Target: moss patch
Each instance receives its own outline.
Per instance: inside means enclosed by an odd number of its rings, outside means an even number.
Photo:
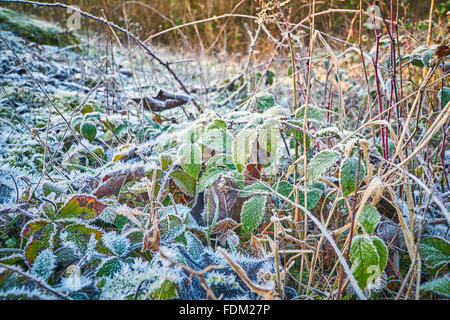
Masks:
[[[59,46],[61,47],[73,45],[80,43],[79,38],[69,32],[64,32],[52,24],[23,15],[11,10],[3,8],[0,8],[0,29],[9,31],[25,39],[39,44]]]

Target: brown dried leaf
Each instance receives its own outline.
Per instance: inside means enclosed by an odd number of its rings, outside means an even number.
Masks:
[[[117,194],[120,190],[123,184],[129,181],[135,180],[138,181],[142,179],[145,175],[144,167],[138,167],[130,169],[121,170],[108,174],[103,177],[102,182],[94,192],[94,195],[99,199],[106,196]]]
[[[209,205],[209,213],[206,209],[203,218],[206,222],[209,216],[208,224],[212,224],[215,214],[217,205],[219,210],[218,214],[217,223],[228,218],[232,219],[239,224],[240,220],[240,213],[245,199],[239,196],[239,189],[236,184],[232,181],[230,177],[220,175],[218,179],[204,192],[205,206],[208,210],[208,203]],[[214,192],[217,196],[218,204],[215,203]]]
[[[260,180],[262,175],[262,168],[263,168],[262,164],[258,162],[259,163],[250,163],[246,165],[244,172],[244,186],[247,186],[254,183],[256,180]]]
[[[157,227],[153,228],[145,234],[142,247],[142,251],[150,250],[154,252],[158,251],[158,250],[160,246],[160,234],[159,230]]]

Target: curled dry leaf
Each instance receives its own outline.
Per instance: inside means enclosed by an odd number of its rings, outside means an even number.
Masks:
[[[218,240],[220,244],[221,245],[225,247],[228,243],[231,243],[232,246],[236,247],[239,245],[240,241],[238,235],[232,230],[231,229],[227,229],[227,230],[219,235]]]
[[[257,257],[263,257],[264,255],[264,248],[263,244],[257,237],[252,234],[251,233],[250,245],[250,249],[253,254]]]
[[[244,172],[244,186],[247,186],[253,183],[257,180],[261,180],[263,165],[259,162],[257,163],[250,163],[246,165]]]
[[[145,171],[143,166],[138,167],[129,169],[116,171],[108,174],[103,177],[102,182],[94,192],[95,196],[100,199],[106,196],[117,194],[120,190],[123,184],[129,181],[136,180],[138,181],[145,177]]]
[[[158,250],[160,246],[160,234],[159,230],[157,226],[153,228],[145,234],[142,247],[142,251],[150,250],[154,252],[158,251]]]
[[[221,226],[222,231],[226,226],[233,227],[240,222],[240,213],[245,199],[239,196],[239,187],[232,181],[230,177],[220,175],[216,181],[204,192],[204,200],[206,209],[203,214],[204,214],[203,219],[206,224],[211,225],[214,220],[217,207],[218,210],[218,215],[216,223],[217,226]],[[219,223],[228,219],[232,219],[237,224],[231,223],[229,221],[222,225]],[[218,203],[216,203],[214,194],[216,194]]]

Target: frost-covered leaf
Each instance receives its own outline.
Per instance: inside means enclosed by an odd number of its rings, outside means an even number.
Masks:
[[[80,129],[82,136],[91,142],[94,140],[97,134],[97,132],[96,125],[91,121],[87,121],[83,122]]]
[[[420,247],[420,254],[426,265],[431,268],[435,268],[444,264],[450,262],[450,243],[448,240],[438,237],[426,237],[421,240]]]
[[[172,241],[179,236],[185,231],[186,227],[181,218],[177,216],[172,214],[168,214],[161,219],[159,223],[159,229],[162,241],[168,242]]]
[[[248,158],[252,151],[255,142],[257,137],[257,133],[256,129],[248,128],[240,131],[234,140],[232,144],[232,155],[234,164],[238,172],[242,172],[248,160]]]
[[[367,234],[372,234],[380,220],[380,216],[378,212],[377,208],[370,203],[366,203],[360,215],[358,222],[359,224]]]
[[[41,228],[35,231],[32,236],[24,250],[25,258],[29,265],[32,265],[39,253],[43,251],[52,247],[52,243],[53,237],[57,227],[52,223],[47,223]]]
[[[313,183],[319,180],[330,168],[330,167],[334,165],[340,157],[340,153],[333,151],[325,150],[320,152],[309,162],[307,170],[308,172],[308,183]]]
[[[450,88],[446,87],[443,87],[442,90],[439,90],[438,96],[440,104],[443,106],[441,107],[445,107],[450,100]],[[443,99],[442,97],[443,95]]]
[[[313,209],[318,203],[322,196],[322,190],[314,188],[307,190],[307,204],[306,209],[309,210]],[[305,207],[305,203],[304,190],[301,189],[303,188],[299,188],[299,204]]]
[[[227,127],[227,123],[224,121],[220,119],[214,119],[211,124],[210,123],[207,127],[207,130],[215,129],[219,129],[225,131],[226,131]]]
[[[181,165],[184,171],[196,179],[200,171],[202,163],[202,150],[199,144],[195,143],[193,144],[183,144],[180,148],[180,156],[182,157],[182,161]]]
[[[119,272],[122,268],[121,262],[120,262],[119,258],[115,257],[111,257],[113,258],[106,259],[100,266],[97,271],[96,276],[97,277],[108,277],[112,276],[117,272]]]
[[[274,106],[275,102],[275,99],[272,94],[262,94],[256,98],[258,110],[260,111],[264,111]]]
[[[273,189],[275,190],[285,197],[289,198],[290,199],[288,200],[295,201],[295,192],[293,192],[293,185],[286,181],[281,181],[274,185]]]
[[[187,244],[187,249],[191,257],[195,260],[197,260],[201,258],[204,251],[204,247],[201,241],[192,233],[186,230],[185,235],[185,236]]]
[[[196,179],[184,172],[179,170],[174,170],[170,175],[173,181],[181,191],[191,196],[194,196],[196,191]]]
[[[239,196],[244,197],[249,197],[253,195],[255,191],[256,193],[261,192],[269,192],[271,191],[265,184],[260,181],[258,181],[250,185],[246,186],[240,191]],[[282,185],[281,190],[284,190],[285,186],[283,186]],[[276,186],[273,187],[276,188]],[[280,193],[282,192],[280,191],[279,191]]]
[[[55,253],[57,260],[58,263],[64,264],[72,262],[77,259],[80,258],[76,251],[76,248],[75,248],[68,246],[64,246],[55,250]]]
[[[264,118],[268,119],[272,119],[289,118],[290,116],[290,111],[287,109],[280,106],[275,106],[265,111],[262,115]]]
[[[43,229],[50,221],[44,220],[32,220],[26,224],[22,230],[22,234],[25,238],[29,239],[30,238],[37,232]]]
[[[99,201],[94,197],[81,195],[73,197],[61,208],[56,216],[55,220],[68,219],[82,219],[89,220],[97,218],[106,207],[107,206]]]
[[[340,178],[340,185],[343,191],[343,195],[346,197],[355,191],[356,187],[356,177],[358,170],[358,159],[354,157],[349,157],[351,158],[346,158],[343,162],[341,166],[339,178]],[[365,175],[365,169],[364,165],[361,160],[360,164],[358,182],[358,187],[362,182]]]
[[[176,285],[172,282],[166,279],[161,283],[161,286],[151,291],[149,295],[151,299],[160,300],[165,300],[174,299],[178,297],[177,293],[177,289]]]
[[[371,236],[371,238],[372,242],[376,249],[379,257],[379,267],[380,273],[384,270],[387,264],[388,256],[388,251],[386,245],[380,238],[375,236]]]
[[[325,123],[326,121],[326,111],[322,110],[319,108],[315,106],[311,105],[308,106],[307,115],[307,121],[311,121],[319,123]],[[304,119],[304,117],[306,106],[304,105],[297,110],[295,114],[297,119]]]
[[[258,132],[258,140],[259,144],[262,148],[270,153],[276,153],[277,148],[280,135],[279,130],[279,123],[277,120],[269,119],[264,122],[264,124],[259,127]]]
[[[62,241],[67,241],[71,242],[75,244],[78,250],[84,254],[88,250],[88,245],[90,242],[91,236],[92,234],[97,242],[95,248],[96,250],[102,253],[106,253],[108,249],[100,244],[103,233],[102,231],[96,228],[80,223],[76,223],[68,226],[61,232],[60,237]]]
[[[231,155],[229,154],[215,154],[215,155],[211,157],[208,161],[206,166],[206,170],[208,170],[222,166],[223,167],[227,167],[230,169],[235,169],[235,167],[233,163],[233,159]]]
[[[352,273],[357,281],[361,289],[365,289],[370,283],[378,278],[381,274],[382,270],[380,270],[380,258],[378,254],[377,247],[373,244],[372,239],[368,236],[354,236],[351,246],[350,253],[350,259],[352,263]]]
[[[266,202],[267,200],[266,196],[262,195],[255,195],[245,202],[242,208],[241,213],[241,220],[243,229],[248,233],[249,233],[261,223],[264,216]]]
[[[201,139],[202,144],[218,152],[226,152],[231,150],[231,145],[234,139],[234,137],[229,133],[225,131],[218,129],[212,129],[205,132]]]
[[[228,171],[226,168],[216,167],[218,168],[214,168],[210,169],[203,173],[203,174],[200,178],[198,183],[198,187],[197,191],[200,192],[204,191],[207,188],[211,186],[213,182],[217,180],[220,175],[224,174]]]
[[[426,282],[421,285],[421,290],[430,291],[432,291],[438,294],[443,295],[447,297],[450,297],[450,279],[449,275],[447,275],[437,279]]]
[[[38,255],[34,261],[30,272],[37,276],[44,279],[48,279],[53,273],[56,266],[56,258],[53,252],[49,249],[44,249],[46,250],[41,251]]]
[[[119,235],[113,231],[104,234],[102,239],[104,244],[107,248],[111,250],[112,253],[120,257],[126,256],[128,254],[131,244],[130,240],[127,238],[121,235]]]

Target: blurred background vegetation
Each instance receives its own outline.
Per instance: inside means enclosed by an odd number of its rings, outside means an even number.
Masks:
[[[232,13],[257,17],[263,13],[269,22],[271,15],[278,14],[278,10],[271,10],[270,5],[276,1],[250,0],[152,0],[133,1],[112,0],[70,0],[63,3],[79,6],[83,10],[97,16],[103,17],[122,26],[126,26],[142,39],[170,28],[191,22]],[[246,31],[245,23],[254,31],[257,20],[249,18],[237,17],[224,17],[219,19],[180,28],[195,49],[209,48],[214,44],[213,50],[207,53],[213,53],[222,51],[244,53],[248,48],[249,36]],[[316,24],[319,30],[351,42],[355,42],[354,35],[358,36],[359,20],[357,15],[350,13],[333,12],[316,18]],[[431,0],[397,0],[399,5],[399,18],[403,25],[412,33],[421,28],[425,30],[428,26],[427,22]],[[9,3],[8,7],[17,11],[35,15],[56,22],[63,26],[70,15],[64,9],[40,8]],[[288,21],[295,23],[307,17],[309,10],[309,0],[304,0],[280,1]],[[317,0],[316,5],[316,11],[323,11],[329,9],[359,9],[359,0],[331,0],[323,1]],[[178,31],[174,30],[151,39],[153,44],[164,45],[174,48],[182,48],[183,44]],[[104,31],[104,27],[82,18],[82,32],[87,33],[93,31]],[[445,7],[450,7],[450,0],[435,0],[435,15],[444,17],[446,13]],[[258,52],[261,56],[273,47],[274,43],[270,41],[258,41]],[[275,23],[266,23],[267,27],[276,39],[280,36],[280,27]],[[389,1],[379,1],[385,16],[389,17]],[[368,1],[364,0],[363,5],[364,10],[369,6]],[[371,42],[367,39],[362,40],[369,46]],[[220,32],[225,23],[226,27]],[[46,2],[59,2],[49,0]]]

